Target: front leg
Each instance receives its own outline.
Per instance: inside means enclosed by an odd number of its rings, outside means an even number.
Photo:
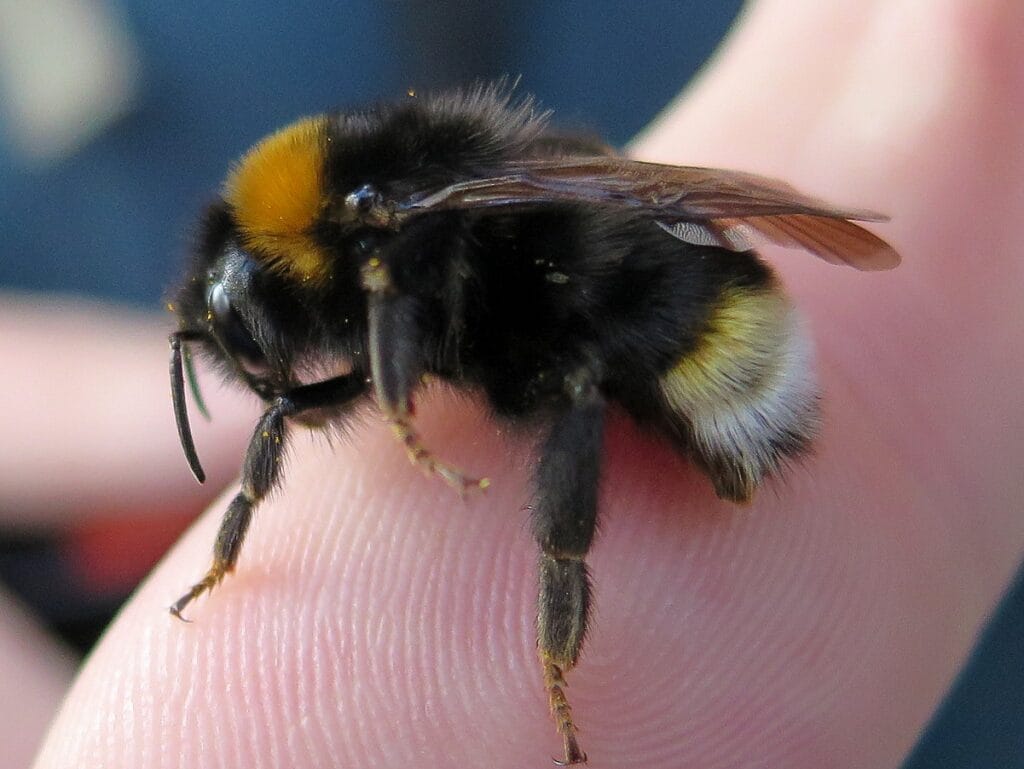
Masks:
[[[563,740],[565,765],[585,762],[587,757],[578,744],[571,708],[564,692],[564,674],[577,663],[588,625],[591,588],[585,557],[591,545],[596,528],[597,502],[602,450],[605,403],[592,377],[584,373],[565,379],[571,405],[555,421],[543,446],[536,476],[537,501],[533,518],[534,533],[540,547],[540,587],[538,613],[538,649],[551,711]]]
[[[363,286],[368,292],[368,342],[371,374],[376,400],[394,435],[404,447],[411,462],[428,474],[436,475],[462,495],[470,491],[487,488],[490,479],[468,477],[459,469],[436,458],[423,443],[413,425],[412,391],[417,387],[424,372],[423,327],[424,309],[419,298],[401,292],[394,286],[387,266],[377,257],[369,259],[362,271]]]
[[[366,391],[365,376],[357,371],[349,374],[313,384],[298,387],[274,399],[258,423],[248,447],[243,465],[241,488],[224,515],[215,541],[213,562],[206,575],[170,607],[170,613],[183,620],[182,612],[195,598],[214,587],[234,568],[255,507],[279,483],[283,456],[288,432],[286,419],[313,409],[342,406],[349,403]]]

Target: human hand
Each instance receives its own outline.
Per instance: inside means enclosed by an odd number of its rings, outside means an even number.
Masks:
[[[793,5],[767,0],[755,6],[706,75],[634,148],[645,159],[735,167],[779,176],[831,201],[886,210],[895,220],[882,231],[905,256],[897,272],[867,276],[833,268],[793,252],[768,251],[816,335],[827,425],[816,455],[741,511],[715,499],[705,478],[622,419],[609,427],[600,537],[590,558],[597,585],[595,626],[569,690],[592,766],[810,767],[895,766],[912,745],[1020,559],[1024,530],[1015,491],[1020,438],[1021,270],[1024,150],[1017,139],[1024,92],[1024,13],[1013,3],[951,2],[929,8],[890,2]],[[534,551],[525,525],[526,451],[512,468],[497,429],[464,404],[433,397],[420,404],[422,431],[438,454],[494,478],[486,498],[460,505],[443,485],[420,478],[380,424],[363,425],[351,446],[296,440],[283,492],[260,508],[235,575],[190,610],[194,625],[181,625],[160,611],[203,571],[226,496],[174,550],[126,608],[79,676],[36,766],[398,766],[542,766],[559,748],[546,711],[533,645]]]
[[[211,493],[191,483],[180,453],[167,403],[166,351],[158,342],[166,332],[166,320],[69,299],[5,295],[0,296],[0,358],[8,367],[0,384],[0,402],[5,403],[4,438],[0,445],[0,525],[6,533],[64,532],[119,513],[141,516],[136,525],[147,527],[147,515],[184,514],[201,506]],[[0,697],[0,718],[4,766],[29,767],[47,726],[72,680],[75,664],[71,653],[48,638],[14,597],[0,587],[0,677],[6,697]],[[212,407],[217,410],[219,446],[206,457],[216,485],[226,483],[237,470],[237,462],[256,410],[236,393],[211,388]]]

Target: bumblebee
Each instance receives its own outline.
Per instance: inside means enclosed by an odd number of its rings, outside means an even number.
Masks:
[[[604,424],[609,407],[619,407],[696,464],[726,501],[748,502],[761,481],[807,450],[818,428],[817,396],[808,340],[774,273],[752,249],[763,242],[801,248],[827,261],[866,270],[891,269],[900,258],[885,242],[850,220],[883,220],[872,212],[837,208],[772,180],[740,172],[645,163],[620,157],[599,141],[555,132],[529,99],[514,100],[500,84],[303,119],[256,144],[231,170],[220,198],[207,209],[188,273],[172,302],[179,328],[170,337],[173,406],[182,447],[196,479],[204,480],[187,419],[186,380],[203,409],[190,357],[197,350],[266,402],[243,461],[241,488],[224,515],[208,573],[170,607],[175,616],[234,568],[255,508],[282,480],[282,460],[293,422],[329,428],[366,401],[372,401],[413,463],[463,494],[488,485],[435,456],[416,433],[413,399],[425,376],[482,394],[497,419],[540,427],[531,526],[539,548],[538,646],[542,675],[567,765],[586,761],[565,691],[564,674],[576,665],[588,625],[592,590],[586,560],[596,529]]]

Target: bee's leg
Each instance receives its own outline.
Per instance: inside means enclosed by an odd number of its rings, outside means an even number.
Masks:
[[[533,521],[534,534],[541,548],[538,620],[538,649],[551,710],[564,745],[564,764],[584,763],[587,757],[578,744],[571,709],[565,694],[564,673],[576,665],[587,628],[591,587],[585,559],[595,533],[605,405],[596,385],[585,377],[567,382],[572,406],[556,419],[542,448],[536,476],[537,497]]]
[[[385,409],[386,417],[396,438],[402,443],[411,462],[429,475],[436,475],[462,496],[473,491],[486,489],[490,484],[490,478],[474,478],[467,475],[458,468],[439,459],[424,445],[412,424],[412,411],[393,411]]]
[[[213,562],[206,575],[170,607],[170,612],[181,619],[184,608],[200,595],[216,586],[234,567],[248,528],[255,506],[279,483],[287,433],[286,418],[314,409],[345,405],[366,391],[365,377],[360,373],[353,373],[312,384],[298,387],[274,399],[258,423],[246,453],[242,472],[241,491],[235,496],[223,518],[215,541]]]
[[[424,373],[420,308],[418,299],[398,292],[392,287],[385,266],[372,260],[363,271],[365,285],[369,290],[368,313],[370,368],[377,402],[395,437],[402,443],[411,462],[428,474],[436,475],[462,495],[472,490],[483,489],[490,485],[487,478],[476,479],[465,475],[461,470],[438,459],[422,442],[413,424],[412,393]],[[366,277],[370,269],[376,269],[372,281]]]

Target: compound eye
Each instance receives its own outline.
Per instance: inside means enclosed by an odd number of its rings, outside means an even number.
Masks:
[[[269,365],[263,352],[244,322],[241,316],[232,304],[222,282],[216,282],[209,289],[207,299],[209,311],[215,334],[230,356],[246,371],[255,376],[263,375],[268,371]]]

